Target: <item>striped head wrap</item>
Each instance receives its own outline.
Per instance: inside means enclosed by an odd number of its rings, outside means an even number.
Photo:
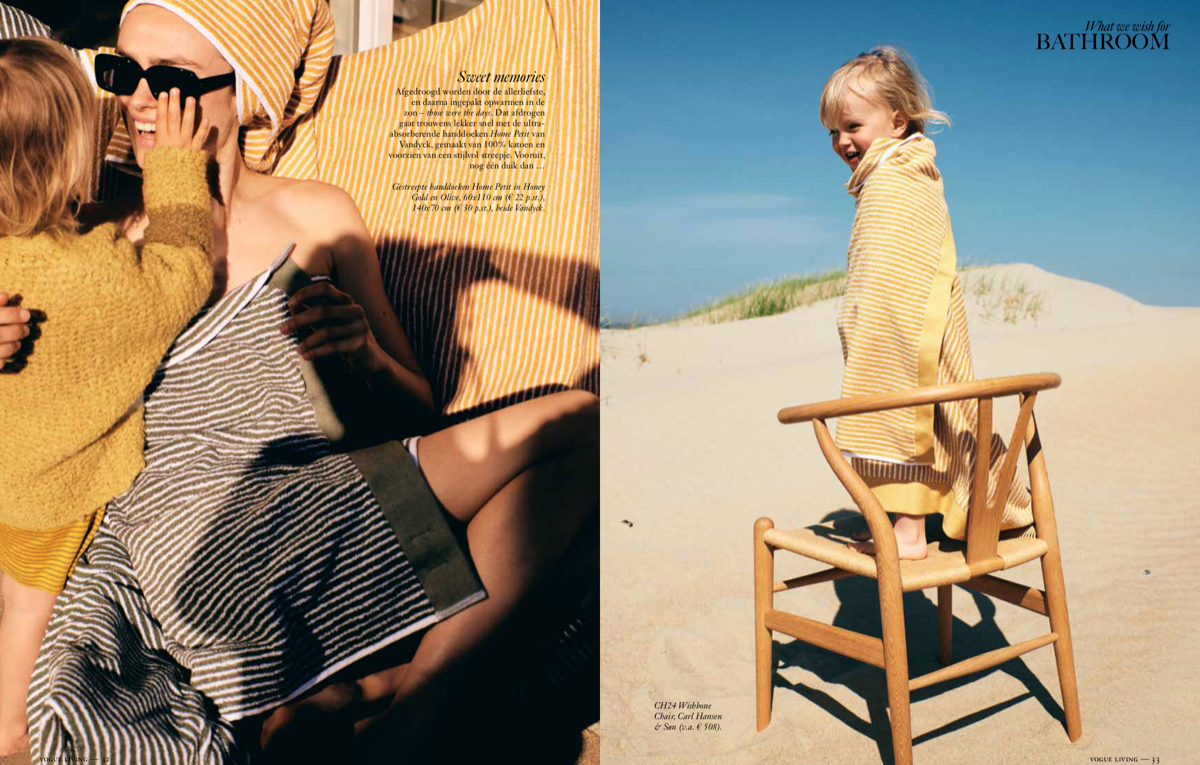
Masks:
[[[280,155],[283,134],[312,110],[325,83],[333,51],[334,23],[326,0],[130,0],[124,8],[121,18],[140,5],[156,5],[180,16],[214,45],[236,73],[235,101],[242,130],[240,137],[242,153],[249,168],[269,173]],[[132,165],[132,144],[123,121],[116,126],[108,154],[111,161]]]

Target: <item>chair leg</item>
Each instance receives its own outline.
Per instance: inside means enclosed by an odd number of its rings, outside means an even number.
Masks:
[[[772,632],[765,624],[765,615],[773,606],[773,552],[763,539],[763,534],[774,526],[769,518],[759,518],[754,525],[754,580],[755,636],[756,698],[756,718],[757,730],[761,731],[770,723],[773,685],[773,651]]]
[[[912,765],[912,744],[910,710],[909,677],[907,662],[906,639],[901,588],[898,580],[890,583],[882,576],[879,580],[879,586],[885,670],[892,732],[894,760],[895,765]]]
[[[1080,738],[1082,731],[1072,645],[1055,515],[1045,459],[1037,429],[1036,418],[1031,418],[1025,438],[1032,500],[1032,509],[1038,538],[1045,540],[1048,549],[1041,561],[1047,611],[1052,631],[1059,635],[1054,647],[1068,737],[1073,742]]]
[[[937,587],[938,624],[939,640],[939,657],[941,664],[948,665],[952,663],[952,596],[953,588],[951,584]]]
[[[1071,742],[1077,741],[1082,733],[1072,642],[1060,556],[1056,543],[1042,559],[1042,568],[1048,615],[1052,631],[1058,634],[1058,639],[1054,644],[1054,648],[1068,736]]]

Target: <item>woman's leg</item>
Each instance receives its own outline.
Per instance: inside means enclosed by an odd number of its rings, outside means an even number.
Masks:
[[[354,689],[347,683],[332,685],[303,701],[279,709],[263,725],[264,744],[276,731],[307,711],[321,714],[355,703],[390,705],[384,713],[357,723],[359,733],[385,720],[389,729],[402,709],[408,729],[414,729],[423,713],[431,710],[443,683],[430,682],[450,673],[497,629],[544,572],[556,564],[585,519],[599,508],[599,413],[597,396],[579,391],[569,391],[524,402],[422,438],[418,445],[420,466],[434,492],[450,514],[465,524],[471,558],[489,597],[431,628],[422,638],[411,662],[361,678]]]
[[[4,609],[0,624],[0,756],[12,754],[28,746],[26,698],[34,664],[57,596],[19,583],[11,577],[0,572],[0,591],[3,595]]]

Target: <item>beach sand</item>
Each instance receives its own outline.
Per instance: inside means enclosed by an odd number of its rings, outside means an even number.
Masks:
[[[601,722],[605,765],[677,763],[891,763],[884,672],[776,634],[773,723],[759,734],[755,729],[751,526],[762,515],[784,528],[805,526],[854,504],[822,458],[809,425],[783,426],[775,418],[780,407],[837,398],[843,369],[835,322],[836,299],[781,315],[718,325],[664,326],[602,332],[602,585]],[[1036,410],[1055,502],[1075,651],[1084,736],[1072,745],[1064,730],[1053,648],[1040,649],[988,671],[913,694],[912,727],[916,763],[1087,763],[1098,757],[1158,758],[1161,763],[1200,763],[1200,616],[1193,605],[1200,580],[1200,478],[1200,406],[1195,395],[1200,366],[1200,309],[1148,307],[1102,286],[1056,276],[1023,263],[969,272],[969,281],[988,274],[1045,293],[1039,320],[1007,324],[985,297],[967,299],[976,378],[1048,371],[1062,375],[1062,387],[1040,394]],[[1045,634],[1049,622],[1034,613],[955,587],[955,660]],[[780,608],[879,636],[876,582],[856,577],[776,595]],[[904,596],[911,675],[938,669],[935,592]],[[657,702],[698,702],[720,717],[718,731],[655,730]],[[824,565],[779,553],[776,580],[822,569]],[[1016,416],[1015,398],[996,403],[996,429],[1007,439]],[[1003,573],[1010,580],[1042,586],[1037,562]]]

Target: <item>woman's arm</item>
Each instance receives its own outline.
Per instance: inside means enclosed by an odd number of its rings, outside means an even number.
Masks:
[[[375,392],[393,400],[410,417],[417,416],[422,431],[433,422],[434,403],[430,386],[384,290],[375,245],[352,198],[339,188],[324,183],[304,183],[296,192],[297,212],[311,211],[304,219],[309,222],[320,220],[325,228],[314,234],[314,241],[323,243],[332,253],[335,286],[327,282],[312,285],[297,292],[288,303],[295,316],[280,327],[287,334],[307,326],[314,331],[300,343],[298,350],[306,359],[340,354],[353,367],[365,374]]]

